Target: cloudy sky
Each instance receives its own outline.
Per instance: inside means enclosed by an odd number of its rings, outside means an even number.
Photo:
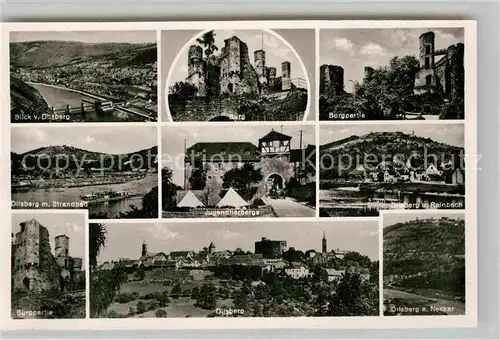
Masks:
[[[266,135],[273,129],[291,137],[291,148],[296,149],[300,148],[300,130],[303,130],[302,141],[303,148],[309,144],[315,144],[314,126],[308,125],[295,125],[291,126],[269,125],[221,126],[212,126],[211,124],[202,126],[186,126],[162,127],[162,167],[169,166],[173,171],[173,182],[179,185],[183,186],[184,180],[184,142],[188,148],[199,142],[250,142],[258,147],[258,140]]]
[[[281,63],[289,60],[291,69],[291,79],[299,77],[306,80],[305,73],[295,54],[283,41],[281,37],[263,30],[215,30],[215,45],[220,49],[215,53],[220,54],[224,44],[224,40],[235,35],[241,40],[247,44],[251,64],[254,65],[254,51],[259,50],[263,48],[266,53],[266,66],[272,67],[276,68],[277,76],[281,76]],[[196,44],[196,37],[193,37],[193,40],[189,42],[180,53],[176,63],[172,65],[168,87],[178,81],[185,81],[188,75],[188,67],[187,66],[189,45]]]
[[[127,153],[149,148],[153,146],[157,145],[157,131],[156,127],[144,126],[91,126],[77,126],[75,125],[70,128],[66,126],[62,127],[47,126],[43,127],[12,127],[11,131],[11,148],[13,152],[21,153],[45,146],[66,145],[91,151],[113,154]]]
[[[304,251],[311,249],[321,252],[321,240],[325,231],[329,249],[353,250],[368,256],[373,260],[378,260],[378,221],[320,221],[306,225],[302,222],[268,222],[242,221],[237,223],[229,222],[181,223],[183,222],[156,224],[157,223],[117,224],[107,223],[107,246],[101,250],[98,260],[100,264],[105,261],[116,260],[123,257],[137,260],[141,254],[141,245],[144,240],[148,244],[148,252],[163,252],[168,253],[172,251],[189,250],[199,251],[208,246],[212,240],[218,250],[234,250],[239,247],[246,251],[254,252],[254,243],[264,237],[275,240],[286,240],[288,246]]]
[[[394,132],[399,131],[408,134],[414,132],[416,136],[430,138],[434,141],[460,147],[464,147],[464,129],[463,124],[421,124],[375,125],[371,124],[365,125],[352,125],[345,124],[341,125],[322,126],[320,129],[320,143],[321,145],[346,138],[354,135],[361,136],[373,132]]]
[[[444,210],[437,212],[422,212],[406,210],[404,213],[395,213],[385,214],[383,218],[383,228],[393,225],[397,223],[402,223],[418,219],[435,218],[447,217],[450,218],[455,219],[459,218],[463,220],[466,215],[462,212],[447,212]]]
[[[85,265],[85,217],[83,213],[69,213],[65,212],[49,213],[42,213],[34,211],[30,213],[12,213],[12,232],[14,235],[21,230],[20,223],[28,220],[35,219],[48,230],[52,254],[54,254],[55,246],[55,237],[59,235],[64,234],[69,237],[69,255],[73,257],[80,257],[83,261],[83,265]]]
[[[361,81],[364,74],[364,66],[370,66],[375,68],[388,65],[390,59],[396,56],[414,55],[418,58],[419,50],[419,35],[432,30],[435,34],[435,49],[446,48],[451,45],[464,42],[464,28],[438,28],[434,29],[418,28],[410,29],[343,29],[321,30],[320,35],[320,65],[327,64],[342,66],[344,70],[345,91],[352,92],[353,85],[352,81]]]
[[[88,43],[112,43],[156,43],[156,31],[60,31],[46,32],[41,31],[37,32],[10,32],[10,42],[42,41],[52,40],[59,41],[74,41]]]

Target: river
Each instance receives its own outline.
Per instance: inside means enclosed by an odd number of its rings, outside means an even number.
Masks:
[[[94,101],[95,99],[73,91],[48,85],[30,83],[30,85],[37,89],[41,95],[50,107],[54,107],[56,110],[61,109],[66,109],[68,104],[71,107],[80,107],[83,99]],[[143,121],[140,116],[113,109],[100,114],[96,113],[93,109],[92,111],[88,110],[83,115],[80,113],[72,113],[70,121],[75,122],[81,121],[88,122],[130,122]]]
[[[144,178],[119,184],[93,186],[87,186],[67,188],[63,188],[19,190],[12,192],[12,201],[18,205],[12,209],[55,209],[59,208],[53,203],[76,203],[81,202],[80,195],[89,194],[93,192],[105,190],[124,191],[134,196],[119,201],[103,202],[89,205],[89,215],[94,215],[102,213],[106,214],[108,218],[115,218],[119,217],[120,213],[125,213],[131,210],[129,205],[135,205],[138,209],[142,208],[142,197],[154,187],[158,185],[158,174],[149,174]],[[38,206],[30,206],[32,207],[21,206],[20,203],[26,204],[27,203],[36,204],[38,202]]]
[[[330,216],[348,216],[352,213],[353,216],[366,215],[377,215],[376,211],[380,210],[397,209],[461,209],[465,208],[465,197],[461,196],[445,196],[421,193],[417,194],[405,193],[400,194],[388,192],[382,192],[345,190],[344,188],[336,188],[338,189],[320,190],[320,209]]]

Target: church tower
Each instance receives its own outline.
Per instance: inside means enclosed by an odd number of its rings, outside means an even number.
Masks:
[[[327,241],[326,236],[324,231],[322,241],[322,253],[326,253],[327,251]]]
[[[146,256],[147,254],[147,243],[146,245],[145,241],[143,241],[142,248],[141,256]]]
[[[213,254],[215,252],[216,248],[213,242],[211,242],[208,248],[209,254]]]

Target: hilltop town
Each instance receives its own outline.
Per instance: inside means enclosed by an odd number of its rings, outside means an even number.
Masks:
[[[36,85],[48,85],[56,88],[76,91],[101,98],[101,102],[108,100],[146,115],[157,113],[157,61],[156,44],[114,44],[110,43],[94,44],[89,44],[77,42],[51,41],[33,41],[28,42],[11,43],[11,73],[12,99],[11,110],[13,115],[20,114],[31,114],[54,113],[54,108],[49,106],[45,107],[36,98],[40,97]],[[41,108],[41,112],[33,111],[32,103]],[[67,102],[70,107],[74,104]]]
[[[167,251],[160,249],[150,252],[145,241],[136,258],[123,258],[103,263],[96,269],[95,277],[100,278],[118,271],[127,273],[118,292],[104,314],[110,317],[157,317],[244,316],[303,316],[378,315],[378,263],[357,252],[337,249],[329,250],[324,232],[320,252],[313,249],[303,251],[289,247],[286,240],[271,240],[264,237],[255,243],[254,251],[234,250],[218,250],[214,242],[200,250]],[[351,300],[345,300],[344,294],[351,294]],[[353,290],[348,293],[344,289]]]
[[[384,227],[384,303],[386,307],[386,315],[402,314],[465,314],[465,225],[463,217],[456,218],[426,216]],[[388,306],[406,306],[411,309],[405,311],[392,308]],[[435,308],[439,306],[447,306],[446,310]]]

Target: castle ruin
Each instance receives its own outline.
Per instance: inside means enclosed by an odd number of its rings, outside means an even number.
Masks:
[[[48,230],[34,219],[20,223],[21,231],[16,234],[12,244],[12,290],[28,292],[37,292],[53,290],[61,291],[70,290],[73,285],[70,283],[83,279],[79,276],[85,275],[82,269],[82,258],[74,258],[69,255],[69,237],[65,235],[60,235],[55,238],[55,243],[54,256],[52,253],[49,238],[50,238]]]
[[[320,66],[320,94],[324,95],[329,98],[335,96],[345,94],[344,87],[344,70],[341,66],[333,65],[325,65]]]
[[[292,89],[291,71],[291,65],[289,61],[283,62],[281,67],[282,73],[281,77],[277,77],[276,71],[276,67],[270,67],[266,65],[266,54],[265,50],[261,49],[254,51],[254,64],[251,63],[247,44],[239,39],[236,35],[224,40],[225,44],[221,51],[221,53],[216,62],[208,62],[203,59],[203,50],[201,46],[197,45],[191,45],[188,54],[188,76],[185,80],[196,88],[198,97],[204,97],[210,94],[239,95],[252,94],[263,94],[284,91],[288,91]]]
[[[435,34],[432,32],[426,32],[419,37],[419,56],[420,68],[415,77],[414,94],[435,93],[440,93],[449,98],[463,98],[464,94],[464,44],[460,43],[441,49],[436,49],[435,44]],[[436,57],[441,57],[437,62]]]

